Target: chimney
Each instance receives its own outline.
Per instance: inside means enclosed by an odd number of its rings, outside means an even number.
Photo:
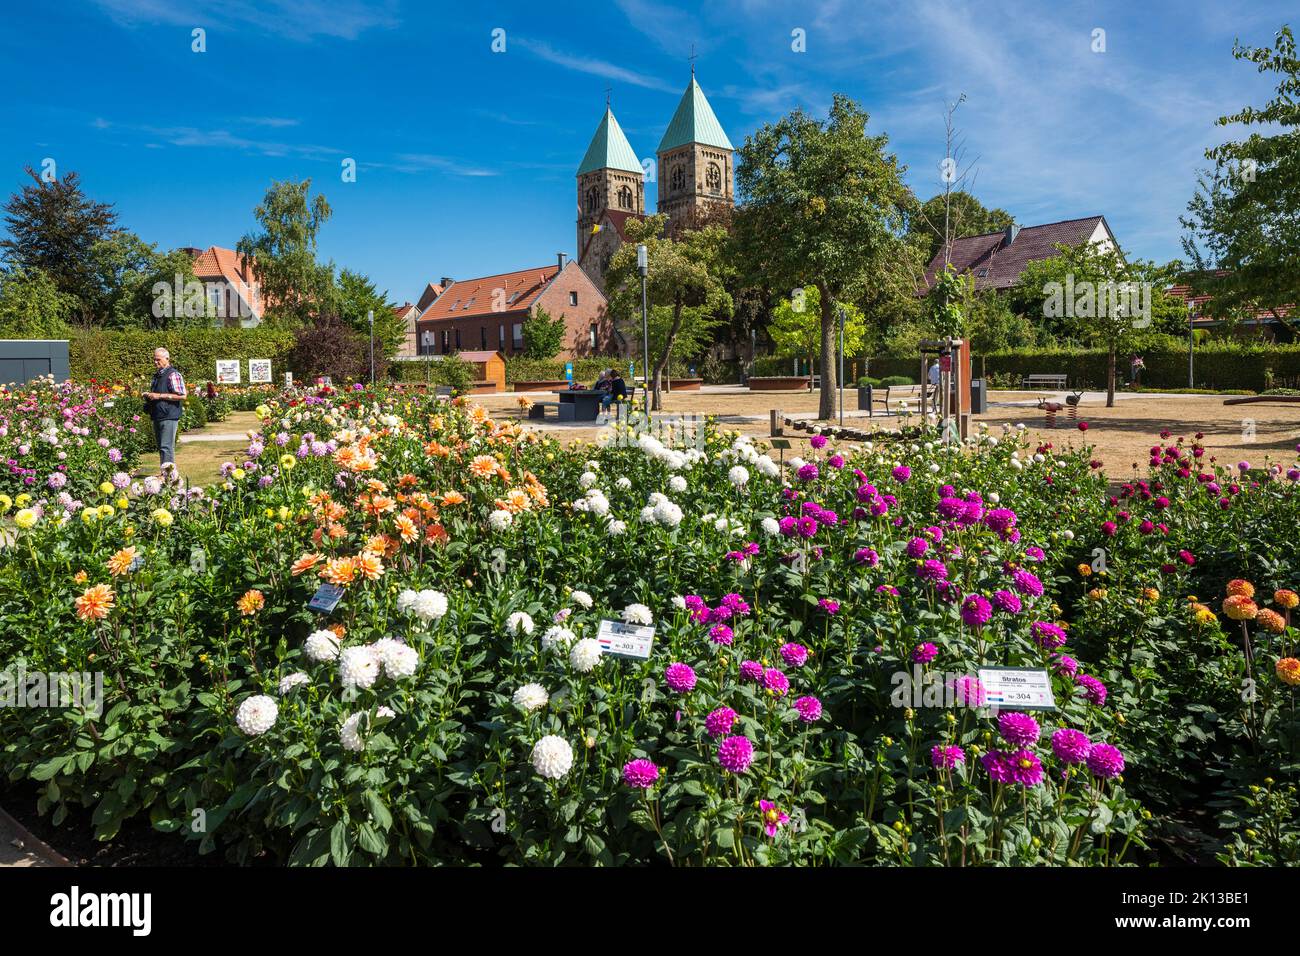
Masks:
[[[562,252],[557,252],[557,258],[558,272],[562,272],[564,268],[565,262],[566,254]]]
[[[449,277],[444,276],[440,280],[440,284],[445,291],[447,287],[454,283],[455,280]]]
[[[1015,240],[1021,228],[1019,225],[1013,223],[1004,230],[1004,240],[1002,244],[1003,247],[1010,246]]]

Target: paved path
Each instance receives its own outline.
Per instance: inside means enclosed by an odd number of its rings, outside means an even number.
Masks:
[[[70,862],[24,828],[1,808],[0,811],[0,867],[63,867],[72,866]]]

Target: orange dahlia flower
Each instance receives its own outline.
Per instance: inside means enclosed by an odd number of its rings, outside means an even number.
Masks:
[[[445,507],[449,507],[462,504],[466,501],[465,497],[457,491],[450,491],[445,493],[441,497],[441,504]]]
[[[482,478],[486,478],[495,474],[499,465],[494,457],[487,455],[479,455],[472,460],[469,466],[469,470],[475,477]]]
[[[299,576],[319,563],[322,559],[322,555],[314,553],[305,553],[293,563],[290,570],[292,576]]]
[[[319,576],[329,583],[339,586],[345,586],[351,583],[355,578],[357,569],[353,558],[348,557],[331,559],[326,562],[326,566],[321,570]]]
[[[370,551],[363,551],[356,557],[355,564],[359,573],[368,580],[375,581],[384,574],[384,567],[380,555]]]
[[[115,594],[112,588],[105,584],[98,584],[87,589],[75,602],[77,616],[83,620],[100,620],[106,617],[113,608],[115,599]]]
[[[1287,589],[1280,589],[1274,592],[1274,602],[1281,607],[1288,609],[1294,609],[1300,602],[1300,596],[1294,591]]]
[[[131,566],[137,555],[137,550],[133,545],[116,552],[107,562],[107,567],[110,574],[115,577],[126,575],[130,570]]]
[[[1227,592],[1229,595],[1242,596],[1249,598],[1253,598],[1255,591],[1253,584],[1243,579],[1234,579],[1229,582],[1227,586]]]
[[[1231,595],[1224,600],[1223,605],[1224,612],[1229,618],[1239,621],[1253,620],[1258,615],[1258,607],[1249,597],[1243,594],[1237,593]]]
[[[264,607],[265,603],[264,595],[258,589],[250,589],[236,602],[236,606],[243,616],[249,616],[254,615]]]
[[[1276,663],[1275,670],[1280,680],[1291,686],[1300,686],[1300,661],[1295,658],[1288,657],[1279,659]]]
[[[1257,624],[1264,630],[1276,634],[1280,634],[1284,632],[1286,628],[1286,623],[1284,617],[1271,609],[1259,609],[1255,619]]]

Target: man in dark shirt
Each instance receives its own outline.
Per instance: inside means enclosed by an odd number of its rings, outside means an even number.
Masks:
[[[155,372],[149,390],[143,394],[146,408],[152,420],[155,436],[158,446],[162,471],[174,469],[175,442],[178,424],[182,413],[182,406],[187,394],[186,387],[181,373],[170,365],[169,350],[160,347],[154,351]]]

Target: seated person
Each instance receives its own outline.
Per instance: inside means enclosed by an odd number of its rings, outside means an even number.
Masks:
[[[625,399],[628,395],[626,384],[620,374],[612,369],[607,372],[606,384],[607,392],[601,399],[602,408],[608,409],[613,401]]]

